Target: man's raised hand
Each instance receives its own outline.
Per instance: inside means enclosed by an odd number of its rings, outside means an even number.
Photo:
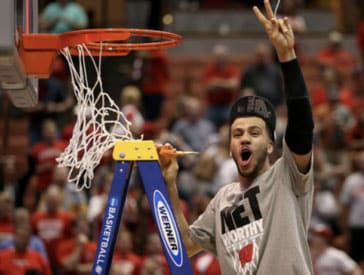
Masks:
[[[289,61],[296,58],[294,47],[295,42],[294,39],[294,34],[291,25],[290,25],[287,17],[280,19],[276,18],[274,14],[269,0],[264,0],[264,4],[266,12],[266,16],[261,12],[258,7],[254,6],[253,10],[257,18],[262,25],[265,29],[267,34],[277,53],[280,62],[284,62]]]

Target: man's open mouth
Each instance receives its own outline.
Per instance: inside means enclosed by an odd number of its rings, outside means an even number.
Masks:
[[[250,151],[246,150],[244,150],[241,154],[241,159],[245,162],[249,160],[252,154]]]

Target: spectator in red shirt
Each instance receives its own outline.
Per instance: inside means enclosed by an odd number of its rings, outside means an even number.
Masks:
[[[59,195],[60,191],[58,187],[54,185],[50,185],[46,191],[45,202],[45,210],[41,210],[34,213],[31,218],[31,223],[34,233],[40,237],[43,241],[46,247],[47,253],[49,257],[51,265],[53,270],[57,270],[57,266],[56,255],[57,248],[60,242],[70,237],[72,225],[73,217],[71,213],[60,209],[60,200]]]
[[[169,275],[170,273],[168,266],[168,263],[163,252],[161,242],[159,237],[157,233],[153,233],[148,235],[146,246],[146,254],[142,262],[141,275],[156,274],[165,275]]]
[[[52,275],[51,270],[48,262],[44,256],[39,252],[35,250],[28,248],[28,244],[31,236],[31,229],[28,225],[23,225],[16,228],[14,236],[14,248],[11,248],[0,251],[0,275],[18,275],[33,274]]]
[[[162,107],[167,93],[168,85],[170,78],[168,64],[169,61],[166,52],[163,50],[155,50],[148,52],[142,52],[141,58],[137,59],[135,64],[139,64],[139,76],[135,77],[140,79],[140,86],[143,94],[142,103],[144,109],[144,113],[145,119],[152,121],[157,120],[160,116]]]
[[[207,112],[207,118],[213,122],[217,129],[221,127],[226,121],[231,102],[235,99],[238,87],[239,79],[239,75],[237,69],[228,61],[228,50],[226,46],[220,44],[213,47],[213,62],[206,65],[206,66],[203,70],[202,79],[202,83],[205,89],[207,101],[209,105]]]
[[[73,275],[90,274],[92,269],[93,261],[96,255],[97,245],[94,241],[89,241],[89,225],[86,217],[81,216],[74,220],[73,225],[73,233],[72,237],[59,243],[57,248],[56,255],[57,260],[60,267],[60,275]]]
[[[14,231],[17,228],[26,226],[31,227],[30,222],[30,215],[29,211],[25,208],[20,207],[13,210],[13,219]],[[46,252],[44,244],[41,239],[37,236],[36,235],[32,235],[28,243],[28,248],[29,248],[38,252],[42,255],[48,260],[48,256]],[[11,236],[10,236],[6,239],[2,240],[2,242],[0,239],[0,250],[4,250],[10,248],[14,248],[15,244],[14,232],[12,232]]]
[[[125,229],[121,229],[119,233],[113,260],[112,264],[112,268],[111,275],[139,275],[140,273],[141,265],[142,261],[140,257],[134,252],[133,247],[133,238],[131,232]]]
[[[34,160],[35,166],[36,188],[39,193],[46,189],[52,181],[52,177],[54,170],[56,166],[56,159],[63,151],[66,147],[67,143],[57,137],[57,126],[53,120],[45,120],[42,126],[42,130],[43,140],[34,144],[31,148],[31,155]]]
[[[326,66],[318,68],[318,76],[320,81],[315,84],[311,89],[310,94],[311,92],[311,98],[312,104],[316,112],[316,108],[321,108],[329,103],[329,95],[330,89],[340,90],[341,84],[341,79],[340,75],[338,71],[335,67],[331,66]]]
[[[317,59],[322,65],[327,66],[333,66],[341,72],[346,74],[352,71],[356,64],[354,56],[346,49],[344,48],[343,43],[343,36],[340,32],[336,31],[332,31],[329,35],[328,40],[328,45],[321,48],[316,55]]]
[[[311,254],[314,267],[315,274],[319,275],[334,274],[339,274],[362,275],[359,265],[345,252],[341,250],[334,247],[331,243],[332,236],[333,234],[331,228],[324,224],[313,224],[310,229],[310,242]]]

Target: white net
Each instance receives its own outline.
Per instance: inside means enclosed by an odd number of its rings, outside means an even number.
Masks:
[[[103,89],[101,74],[102,45],[100,43],[100,51],[97,62],[85,45],[77,45],[78,58],[75,63],[68,47],[61,50],[69,65],[71,80],[77,102],[77,119],[74,127],[73,134],[68,146],[65,150],[57,159],[58,165],[69,168],[68,180],[74,184],[79,191],[85,188],[90,188],[94,174],[94,170],[99,164],[106,151],[110,150],[114,145],[116,140],[129,140],[133,138],[130,128],[131,123],[126,118],[112,98]],[[96,80],[91,86],[88,79],[88,72],[92,69],[96,75]]]

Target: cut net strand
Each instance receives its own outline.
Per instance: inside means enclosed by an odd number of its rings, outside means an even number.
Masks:
[[[70,71],[71,81],[77,103],[77,119],[75,123],[72,136],[68,145],[65,150],[57,159],[58,165],[69,169],[68,178],[69,182],[74,183],[77,190],[81,190],[85,188],[90,188],[94,174],[94,170],[99,164],[106,151],[112,149],[116,140],[129,140],[133,139],[132,133],[130,129],[131,124],[120,110],[108,93],[103,90],[103,85],[101,75],[102,43],[100,43],[100,51],[97,62],[85,44],[78,45],[78,62],[75,63],[68,46],[60,51],[67,61]],[[96,75],[95,83],[90,87],[89,79],[87,75],[89,71],[89,65]],[[91,66],[86,61],[86,57],[91,61]]]
[[[274,16],[277,17],[277,13],[280,5],[280,0],[278,0],[275,7],[274,12]]]

